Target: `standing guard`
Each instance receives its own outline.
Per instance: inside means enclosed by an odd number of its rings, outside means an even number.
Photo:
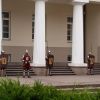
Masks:
[[[92,73],[93,71],[95,60],[95,56],[90,52],[87,58],[88,64],[88,74],[94,74]]]
[[[46,61],[46,65],[48,70],[49,70],[48,74],[49,73],[50,76],[51,74],[51,68],[53,67],[54,63],[54,55],[50,53],[52,52],[50,51],[49,50],[47,56]]]
[[[26,50],[25,54],[24,54],[22,59],[23,65],[23,77],[25,77],[25,71],[27,71],[27,75],[29,79],[30,77],[30,71],[29,73],[31,66],[30,67],[31,58],[28,53],[28,50]]]
[[[0,64],[1,72],[1,76],[6,76],[6,70],[8,62],[8,55],[4,52],[6,51],[2,51],[0,57]]]

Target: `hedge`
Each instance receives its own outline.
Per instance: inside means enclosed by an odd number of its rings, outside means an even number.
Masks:
[[[7,79],[4,79],[0,80],[0,100],[100,100],[100,92],[99,90],[94,92],[88,91],[90,90],[83,89],[82,91],[78,91],[74,89],[72,91],[68,91],[58,90],[54,87],[53,86],[49,86],[43,85],[40,81],[36,81],[32,86],[23,84],[19,84],[21,83],[18,81]]]

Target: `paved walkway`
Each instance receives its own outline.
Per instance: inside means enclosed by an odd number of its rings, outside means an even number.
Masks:
[[[48,85],[58,86],[59,88],[59,86],[62,87],[69,87],[75,85],[77,85],[84,86],[82,85],[89,86],[95,85],[100,87],[100,75],[87,75],[81,76],[83,75],[77,76],[78,75],[75,75],[71,76],[33,76],[30,78],[25,77],[27,78],[18,77],[20,78],[16,77],[6,77],[14,80],[18,80],[18,78],[21,84],[30,84],[31,85],[37,80],[41,81],[43,84]]]

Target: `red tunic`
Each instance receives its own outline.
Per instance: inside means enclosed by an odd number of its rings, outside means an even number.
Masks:
[[[23,68],[26,69],[30,69],[31,68],[30,65],[31,57],[26,53],[23,57],[22,59],[23,63]]]

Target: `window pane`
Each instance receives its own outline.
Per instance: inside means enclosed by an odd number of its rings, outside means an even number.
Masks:
[[[9,28],[7,27],[3,27],[3,32],[9,32]]]
[[[10,26],[8,25],[10,25],[9,12],[2,12],[2,15],[3,19],[2,17],[3,23],[3,36],[2,34],[3,38],[9,38],[10,28]]]
[[[72,30],[67,30],[67,35],[68,35],[72,36]]]
[[[32,39],[34,39],[34,21],[35,17],[36,16],[32,15]]]
[[[34,33],[34,28],[32,28],[32,33]]]
[[[3,38],[8,38],[9,37],[9,33],[3,33]]]
[[[34,39],[34,34],[32,34],[32,39]]]
[[[33,16],[32,14],[32,20],[36,19],[35,18],[34,14]]]
[[[32,22],[32,27],[34,27],[34,22]]]
[[[72,17],[67,17],[67,22],[72,23],[73,21]]]
[[[72,29],[72,25],[70,24],[68,24],[67,27],[67,29]]]
[[[71,40],[71,36],[67,36],[67,40]]]
[[[3,25],[9,25],[9,20],[3,20]]]
[[[72,41],[72,36],[70,36],[70,41]]]
[[[9,18],[9,13],[7,12],[3,12],[2,16],[3,14],[3,18]]]
[[[68,55],[67,60],[67,61],[71,61],[72,60],[72,56],[70,55]]]
[[[72,26],[73,18],[71,17],[67,17],[67,41],[71,42],[72,40]]]
[[[71,30],[68,30],[67,33],[67,35],[71,35]]]

